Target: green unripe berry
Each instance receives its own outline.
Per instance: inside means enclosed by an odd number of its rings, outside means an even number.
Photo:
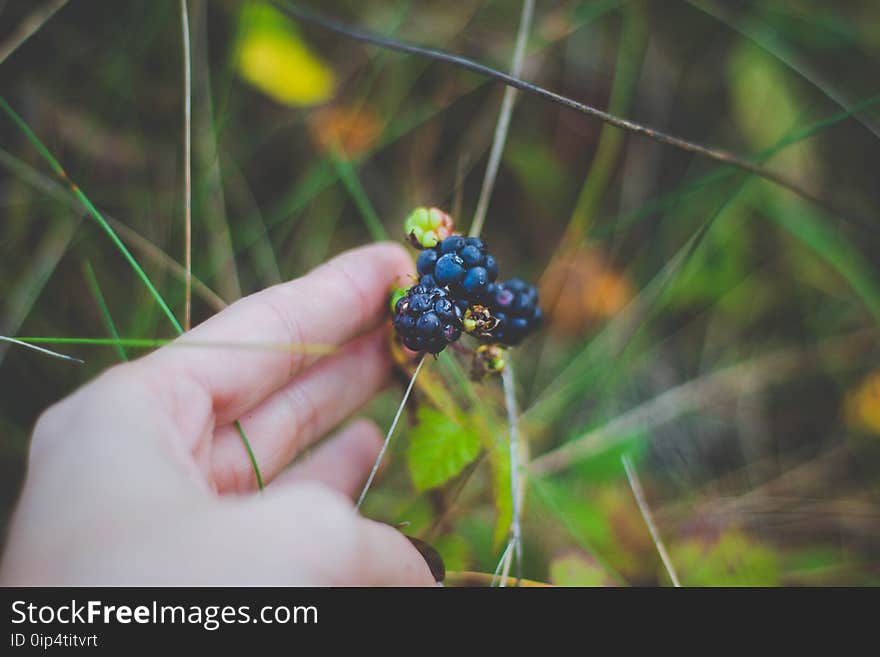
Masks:
[[[404,226],[405,233],[412,244],[417,248],[422,249],[433,248],[442,240],[452,234],[454,227],[454,222],[450,216],[438,208],[419,207],[412,211],[405,221]]]

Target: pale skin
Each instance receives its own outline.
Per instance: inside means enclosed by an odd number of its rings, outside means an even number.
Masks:
[[[399,245],[379,244],[346,252],[303,277],[244,298],[184,335],[179,341],[290,344],[292,350],[167,346],[133,362],[113,367],[46,411],[35,426],[23,493],[11,524],[6,551],[0,566],[0,585],[431,585],[435,582],[423,558],[395,528],[360,517],[352,503],[380,448],[382,437],[374,423],[360,419],[336,429],[387,384],[391,368],[387,347],[387,291],[409,281],[413,261]],[[232,422],[239,418],[267,485],[259,494],[249,457]],[[324,356],[304,354],[298,345],[335,344],[335,351]]]

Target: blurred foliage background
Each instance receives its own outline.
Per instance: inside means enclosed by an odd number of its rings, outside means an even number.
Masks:
[[[539,282],[547,320],[543,331],[511,353],[529,458],[524,517],[526,578],[565,585],[668,585],[669,581],[620,462],[629,455],[683,585],[880,584],[880,217],[880,4],[875,1],[540,0],[530,34],[524,77],[559,93],[691,140],[758,158],[840,209],[832,213],[766,181],[616,129],[538,98],[519,95],[483,235],[507,273]],[[260,2],[190,0],[192,63],[194,321],[200,321],[237,297],[302,274],[335,253],[384,235],[400,240],[402,220],[415,205],[440,205],[466,229],[475,208],[503,90],[499,84],[439,63],[379,50],[287,19]],[[113,224],[179,318],[183,316],[182,48],[179,3],[144,0],[0,0],[0,92]],[[108,337],[169,338],[174,334],[152,297],[92,218],[87,216],[8,117],[0,118],[0,336]],[[367,498],[366,514],[398,523],[435,545],[452,571],[493,572],[503,546],[510,508],[504,405],[499,381],[467,382],[467,357],[450,351],[423,371],[406,425],[392,444],[392,465]],[[377,32],[469,56],[503,71],[509,66],[521,5],[513,0],[332,0],[314,7]],[[40,411],[134,349],[77,345],[56,347],[87,362],[82,367],[4,344],[0,350],[0,506],[5,524],[23,480],[29,434]],[[386,427],[401,397],[397,385],[366,410]]]

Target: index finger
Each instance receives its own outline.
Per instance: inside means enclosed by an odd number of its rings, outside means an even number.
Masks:
[[[289,381],[317,356],[308,347],[318,345],[339,345],[377,326],[387,314],[388,293],[393,286],[404,284],[413,270],[412,259],[401,246],[391,243],[380,243],[347,251],[300,278],[268,288],[238,301],[183,336],[179,343],[233,343],[222,349],[160,349],[149,357],[163,370],[164,380],[200,389],[210,394],[218,424],[231,422]],[[234,343],[257,346],[288,345],[288,349],[235,348]]]

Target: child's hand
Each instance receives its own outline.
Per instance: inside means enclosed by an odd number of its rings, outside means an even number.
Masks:
[[[44,413],[34,431],[24,492],[12,523],[0,578],[5,585],[219,584],[296,585],[431,585],[435,583],[422,557],[397,530],[358,516],[349,499],[364,481],[382,441],[378,428],[366,421],[353,422],[282,474],[291,460],[348,417],[385,385],[390,369],[383,328],[388,290],[411,273],[411,260],[400,246],[377,244],[345,253],[304,277],[244,298],[170,345],[134,362],[115,367]],[[232,422],[239,418],[268,487],[258,495],[249,456]],[[298,345],[329,344],[340,346],[333,354],[321,357],[297,350]],[[202,344],[240,342],[267,345],[265,349]],[[290,353],[276,345],[292,345]],[[178,346],[189,341],[203,346]]]

